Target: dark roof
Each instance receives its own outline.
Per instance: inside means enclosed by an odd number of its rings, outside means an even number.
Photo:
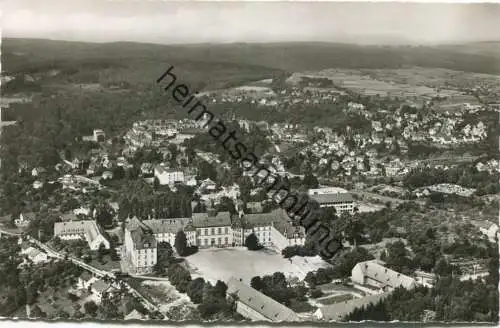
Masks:
[[[126,227],[126,229],[130,231],[131,237],[134,245],[134,249],[138,249],[155,248],[157,247],[157,243],[156,239],[153,234],[153,230],[146,225],[135,217],[129,221]]]
[[[176,233],[184,228],[187,224],[190,219],[188,218],[173,218],[171,219],[148,220],[144,220],[143,223],[149,227],[153,232],[154,234],[163,233]]]
[[[347,301],[336,303],[331,305],[327,305],[320,308],[324,320],[329,320],[339,321],[352,312],[356,309],[365,306],[365,307],[371,304],[375,304],[379,301],[387,297],[389,293],[382,293],[368,296],[361,298],[357,298]]]
[[[231,224],[231,217],[229,212],[218,212],[215,216],[211,216],[207,213],[192,213],[192,222],[193,226],[197,228],[204,227],[228,226],[232,225]]]

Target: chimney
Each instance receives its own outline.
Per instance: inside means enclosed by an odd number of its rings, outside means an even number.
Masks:
[[[208,216],[210,217],[214,217],[218,214],[217,213],[216,209],[212,208],[208,208],[210,209],[207,209]]]

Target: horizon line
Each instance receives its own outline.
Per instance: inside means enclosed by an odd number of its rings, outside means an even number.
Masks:
[[[163,43],[159,43],[148,41],[125,40],[107,41],[95,41],[75,40],[51,38],[26,37],[18,36],[7,36],[3,35],[0,39],[5,40],[9,39],[24,40],[29,40],[76,43],[93,44],[97,44],[101,45],[122,43],[151,45],[162,46],[189,46],[212,45],[216,46],[231,45],[269,45],[292,44],[305,44],[344,45],[367,47],[419,47],[442,46],[462,45],[480,43],[500,43],[500,39],[496,40],[489,39],[485,40],[452,40],[445,42],[390,42],[379,42],[375,43],[363,42],[352,42],[313,40],[299,40],[293,41],[289,40],[277,41],[249,41],[205,42],[185,42]]]

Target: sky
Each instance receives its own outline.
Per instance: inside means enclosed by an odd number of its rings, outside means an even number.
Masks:
[[[4,0],[2,12],[2,37],[15,37],[42,38],[61,40],[101,42],[126,41],[147,42],[165,44],[190,43],[269,42],[312,41],[370,44],[428,44],[457,43],[473,41],[500,41],[500,4],[478,4],[396,3],[351,2],[347,3],[330,2],[211,2],[180,1],[176,2],[144,0]]]

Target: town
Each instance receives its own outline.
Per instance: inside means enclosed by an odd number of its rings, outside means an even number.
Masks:
[[[498,322],[498,312],[500,164],[499,158],[500,72],[486,54],[482,61],[470,56],[478,44],[463,44],[464,50],[434,47],[380,47],[328,44],[240,44],[168,46],[143,43],[92,43],[6,38],[2,50],[6,59],[2,69],[2,95],[0,121],[0,317],[57,320],[157,320],[163,323],[187,321],[237,323],[321,323],[371,320],[425,322]],[[252,172],[209,134],[206,115],[191,115],[156,82],[172,60],[178,75],[200,92],[192,97],[217,116],[273,176],[302,199],[311,200],[311,210],[320,225],[329,229],[305,229],[283,204],[283,196],[274,197],[261,183],[268,176]],[[330,258],[321,252],[327,233],[342,243]],[[277,63],[276,48],[284,55]]]

